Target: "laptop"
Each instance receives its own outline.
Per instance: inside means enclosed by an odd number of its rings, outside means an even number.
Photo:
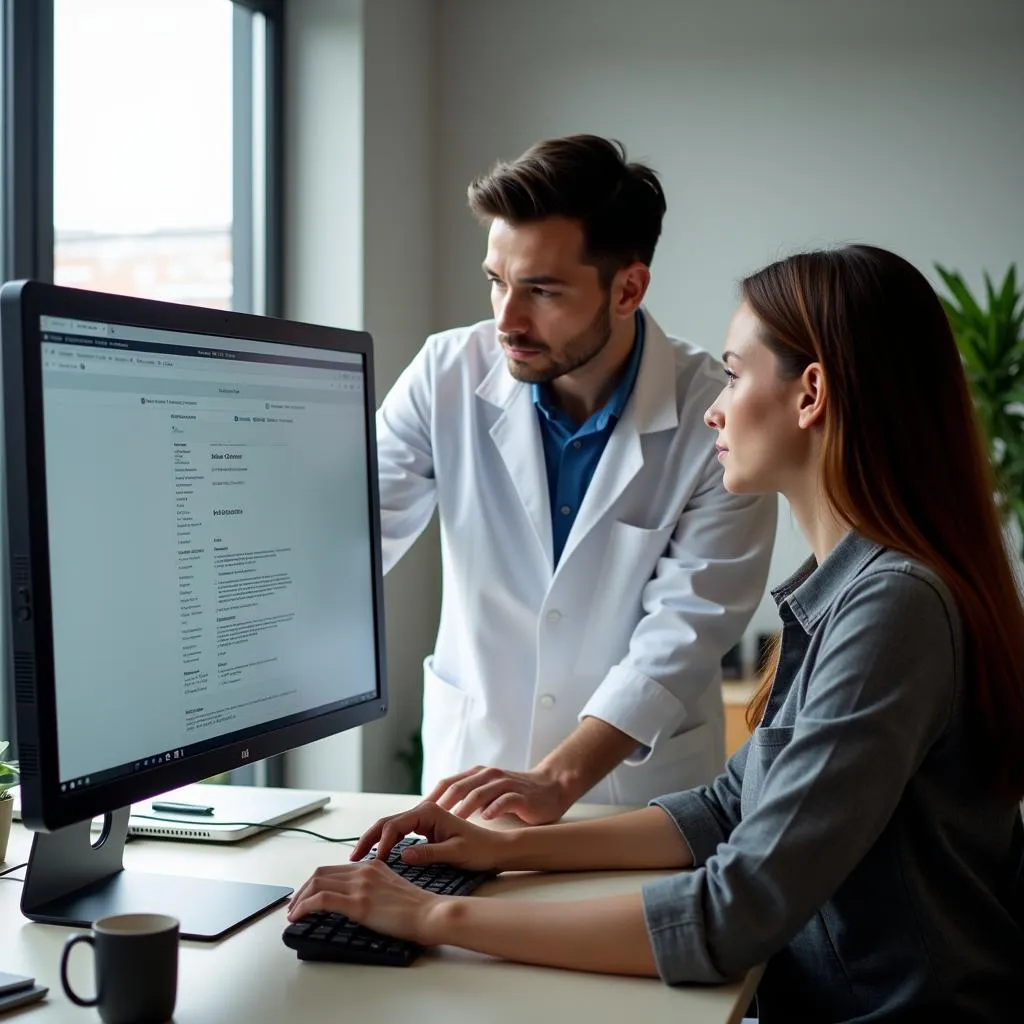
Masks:
[[[330,799],[328,794],[298,789],[218,785],[198,783],[185,786],[132,805],[128,828],[129,836],[191,841],[228,843],[240,841],[261,831],[270,831],[265,826],[285,824],[326,806]],[[152,807],[154,803],[178,803],[213,809],[211,813],[180,813]],[[14,801],[13,818],[21,821],[20,787],[14,787],[11,792]],[[99,831],[103,819],[97,818],[92,821],[92,831]]]

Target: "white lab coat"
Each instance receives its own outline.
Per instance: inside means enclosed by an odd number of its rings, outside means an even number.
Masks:
[[[723,489],[711,433],[701,419],[725,380],[715,359],[686,342],[668,339],[646,312],[645,346],[634,391],[607,444],[556,568],[544,455],[531,388],[510,376],[492,320],[432,336],[389,392],[377,414],[382,542],[385,573],[403,555],[439,507],[443,566],[442,610],[435,650],[424,664],[424,793],[445,776],[478,764],[522,770],[533,766],[572,733],[584,714],[602,719],[637,739],[638,751],[587,794],[587,801],[631,804],[712,780],[725,763],[719,658],[740,637],[763,593],[775,531],[777,500],[731,495]]]

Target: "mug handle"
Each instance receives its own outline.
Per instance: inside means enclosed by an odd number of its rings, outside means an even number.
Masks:
[[[93,1007],[98,1005],[98,995],[91,999],[83,999],[72,990],[67,975],[67,966],[70,953],[76,943],[85,942],[92,946],[95,956],[95,943],[92,934],[78,934],[68,939],[65,943],[62,954],[60,966],[60,976],[63,989],[68,998],[75,1004],[81,1007]]]

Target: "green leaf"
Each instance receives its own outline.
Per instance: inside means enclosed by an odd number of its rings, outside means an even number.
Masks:
[[[983,272],[983,280],[985,287],[986,297],[989,311],[994,314],[998,314],[1000,304],[990,277],[987,272]],[[997,317],[994,315],[990,323],[994,323]]]
[[[954,272],[946,272],[939,268],[945,283],[959,307],[960,314],[970,321],[984,322],[985,318],[981,310],[962,277]]]
[[[988,272],[982,272],[984,307],[974,296],[959,273],[936,264],[936,269],[950,295],[939,296],[957,343],[981,428],[984,432],[999,493],[1000,514],[1018,522],[1024,535],[1024,294],[1018,281],[1015,264],[1011,264],[997,288]]]
[[[999,299],[999,304],[1001,308],[1008,310],[1011,319],[1014,314],[1014,310],[1021,297],[1017,292],[1016,277],[1016,268],[1015,264],[1011,264],[1004,278],[1000,292]]]

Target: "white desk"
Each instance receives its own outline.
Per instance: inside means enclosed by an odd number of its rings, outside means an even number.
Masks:
[[[733,1024],[741,1019],[760,975],[756,970],[737,983],[715,987],[669,988],[658,980],[609,977],[518,965],[447,947],[428,951],[407,969],[302,962],[280,940],[286,917],[282,904],[218,943],[181,943],[176,1024],[235,1024],[242,1021],[302,1024],[325,1018],[355,1024],[407,1019],[425,1024],[539,1024],[546,1021],[591,1020],[685,1021],[689,1024]],[[292,832],[254,837],[237,844],[205,844],[133,839],[125,848],[125,866],[137,870],[256,881],[297,886],[320,864],[346,862],[351,847],[325,843]],[[30,922],[19,911],[21,884],[0,878],[0,970],[33,975],[51,990],[45,1002],[3,1017],[12,1024],[82,1024],[99,1020],[95,1011],[76,1008],[65,997],[59,981],[59,956],[66,937],[78,930]],[[656,872],[616,872],[569,875],[516,874],[498,878],[478,890],[480,895],[498,899],[569,899],[636,891]],[[356,836],[379,817],[411,807],[416,798],[396,795],[334,794],[325,812],[296,823],[333,836]],[[93,992],[90,951],[75,950],[71,979],[81,993]],[[32,835],[16,823],[12,831],[5,867],[27,860]],[[614,808],[574,808],[569,818],[594,817]]]

